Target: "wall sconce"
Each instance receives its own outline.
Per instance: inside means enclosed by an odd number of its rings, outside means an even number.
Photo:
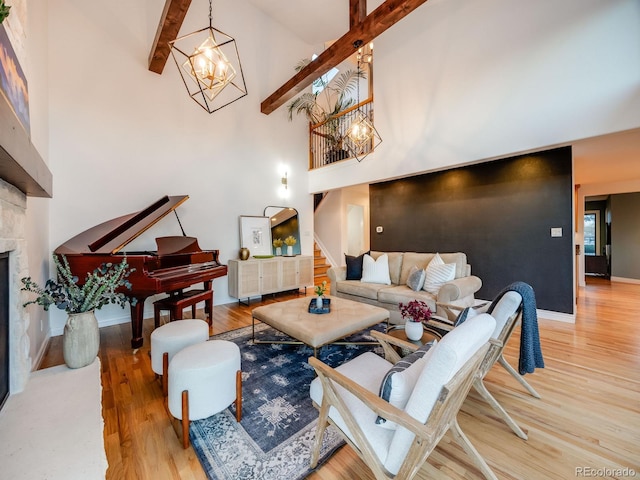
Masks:
[[[288,189],[288,183],[287,172],[285,172],[283,177],[281,179],[281,183],[284,187],[285,190]]]

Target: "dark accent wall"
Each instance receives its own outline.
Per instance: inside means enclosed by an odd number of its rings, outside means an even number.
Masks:
[[[382,251],[465,252],[473,273],[482,279],[483,285],[476,298],[491,299],[509,283],[519,280],[530,284],[535,289],[538,308],[565,313],[574,313],[573,287],[572,156],[570,146],[461,168],[370,185],[371,249]],[[551,228],[562,228],[562,237],[551,237]],[[376,226],[385,228],[382,234],[375,233]]]

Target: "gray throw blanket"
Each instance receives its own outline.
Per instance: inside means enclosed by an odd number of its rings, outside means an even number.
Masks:
[[[522,295],[523,303],[521,329],[521,339],[518,371],[521,375],[534,372],[535,368],[544,368],[544,362],[541,349],[540,342],[537,318],[535,293],[532,287],[526,283],[519,281],[509,285],[498,294],[489,307],[487,312],[491,313],[496,304],[507,291],[514,291]]]

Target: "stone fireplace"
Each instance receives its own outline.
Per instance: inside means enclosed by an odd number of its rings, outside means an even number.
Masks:
[[[10,393],[14,394],[23,390],[28,380],[31,368],[30,345],[29,338],[27,333],[30,321],[28,311],[22,306],[26,298],[21,291],[21,278],[28,275],[28,261],[26,247],[26,195],[15,187],[0,179],[0,253],[7,252],[9,261],[9,276],[8,280],[9,292],[9,367]]]

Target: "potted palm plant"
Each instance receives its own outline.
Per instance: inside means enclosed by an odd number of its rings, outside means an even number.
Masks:
[[[38,304],[47,312],[52,305],[67,312],[68,316],[63,335],[63,354],[65,362],[69,368],[78,368],[88,365],[94,361],[99,349],[99,331],[95,311],[110,303],[124,307],[128,301],[133,305],[138,301],[134,298],[130,299],[120,290],[132,288],[127,278],[135,269],[130,269],[125,256],[120,264],[105,263],[93,271],[88,273],[82,285],[78,285],[79,279],[71,271],[68,261],[63,254],[61,259],[56,255],[52,255],[57,273],[57,280],[49,279],[42,288],[29,277],[21,278],[23,286],[21,290],[37,294],[36,298],[23,304],[24,307],[33,304]]]
[[[367,77],[361,69],[349,69],[330,81],[325,74],[314,81],[314,91],[301,94],[287,105],[289,120],[293,120],[293,114],[304,115],[311,125],[324,124],[325,128],[321,131],[317,129],[313,130],[313,134],[323,137],[327,141],[329,148],[325,155],[326,164],[349,157],[348,150],[343,148],[338,115],[354,105],[357,100],[351,95],[356,92],[359,80]],[[297,73],[312,61],[309,59],[303,59],[294,67]]]

